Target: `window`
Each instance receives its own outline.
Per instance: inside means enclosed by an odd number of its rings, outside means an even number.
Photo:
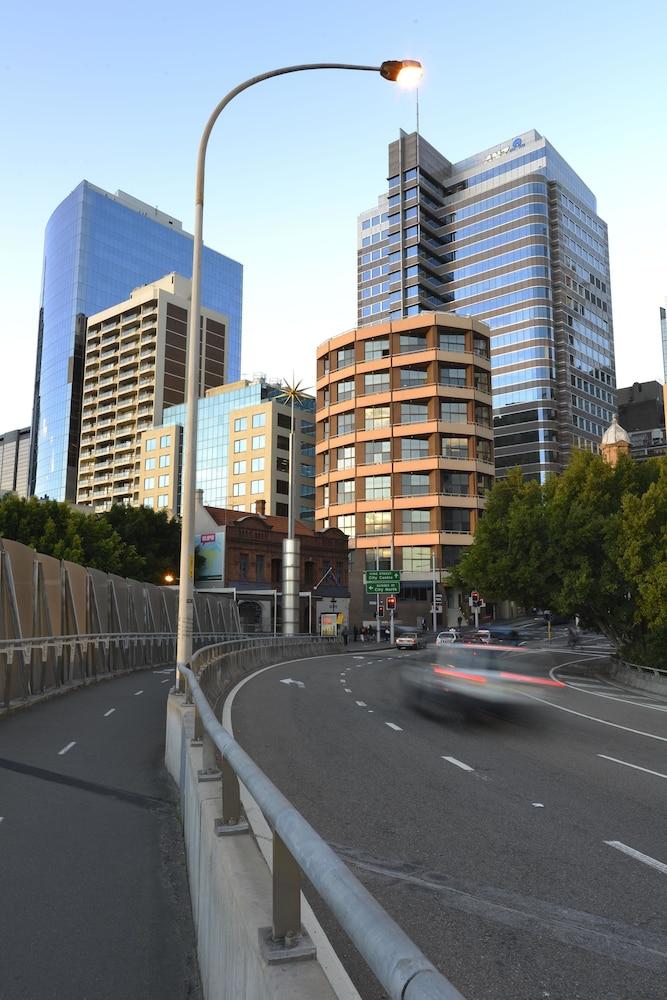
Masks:
[[[457,495],[464,496],[469,494],[469,477],[467,472],[449,472],[447,471],[443,473],[442,486],[442,492],[447,495]]]
[[[491,408],[483,404],[475,404],[475,422],[483,426],[491,427]]]
[[[166,508],[168,505],[168,495],[164,494],[158,495],[158,508]]]
[[[146,439],[145,448],[146,451],[152,451],[156,449],[156,439],[154,438]]]
[[[365,565],[367,570],[372,569],[391,569],[391,552],[390,548],[381,548],[379,549],[367,549],[366,554]]]
[[[467,459],[469,454],[468,445],[468,439],[465,437],[455,437],[443,436],[441,442],[442,456],[446,458],[459,459]]]
[[[402,531],[405,533],[417,533],[428,532],[430,529],[430,510],[406,510],[402,511]]]
[[[439,337],[439,349],[445,351],[450,351],[460,353],[465,352],[465,333],[440,332]]]
[[[260,479],[256,480],[251,480],[251,494],[258,494],[264,492],[264,479]]]
[[[160,475],[158,479],[158,486],[162,488],[169,486],[169,482],[170,478],[168,474]]]
[[[265,460],[263,456],[258,458],[253,458],[251,461],[251,472],[259,472],[264,470],[265,464]]]
[[[266,439],[265,435],[256,435],[252,437],[252,449],[255,450],[264,448],[266,443]],[[285,450],[289,450],[289,441],[285,438],[278,437],[278,441],[279,442],[283,439],[286,443],[284,446]],[[284,447],[279,444],[278,447]]]
[[[289,493],[289,486],[288,481],[284,480],[276,480],[276,492],[285,495]]]
[[[232,488],[233,492],[233,496],[237,497],[240,496],[245,496],[246,492],[246,484],[242,482],[240,483],[234,483]]]
[[[444,508],[443,513],[443,527],[445,531],[461,532],[470,533],[470,510],[454,508]]]
[[[281,570],[280,568],[281,564],[281,560],[272,560],[272,582],[280,582],[281,578],[280,574]],[[279,516],[288,516],[289,508],[288,504],[282,503],[276,503],[276,514]],[[273,574],[273,564],[278,564],[278,569],[275,576]]]
[[[265,556],[257,554],[255,558],[256,564],[256,572],[255,577],[257,581],[265,581]]]
[[[477,476],[477,491],[478,495],[483,496],[489,492],[494,483],[494,478],[489,475],[478,473]]]
[[[400,407],[400,423],[406,423],[424,422],[428,420],[428,404],[402,403]]]
[[[404,496],[409,496],[424,495],[430,493],[429,476],[427,473],[403,473],[401,476],[401,494]]]
[[[245,431],[247,428],[247,419],[248,418],[244,417],[234,419],[234,432]]]
[[[391,521],[392,516],[391,511],[383,511],[379,512],[367,512],[364,516],[364,529],[366,535],[390,534],[392,530]]]
[[[491,441],[487,440],[488,439],[477,438],[476,446],[477,454],[477,458],[482,461],[489,463],[493,463],[493,449]]]
[[[337,432],[339,435],[354,432],[354,426],[355,416],[353,411],[348,413],[339,414],[337,420]]]
[[[337,504],[343,504],[353,502],[355,498],[355,480],[344,480],[336,483],[337,495]]]
[[[386,499],[391,497],[391,476],[371,476],[365,478],[365,499]]]
[[[155,488],[155,477],[148,477],[144,479],[144,490],[150,490]]]
[[[156,461],[155,458],[147,458],[145,461],[145,470],[148,471],[155,469],[156,465]]]
[[[429,453],[429,445],[428,438],[424,437],[409,437],[405,438],[401,438],[401,460],[417,459],[427,457]]]
[[[441,413],[440,420],[452,423],[466,423],[468,418],[467,408],[467,401],[452,401],[446,400],[441,402]]]
[[[465,387],[466,383],[466,368],[462,366],[441,366],[439,376],[440,385],[448,385],[461,387]]]
[[[286,414],[279,413],[277,416],[277,426],[291,431],[291,419],[290,415]]]
[[[280,472],[289,473],[289,460],[286,458],[278,457],[276,460],[276,469]]]
[[[166,448],[171,446],[171,435],[162,435],[160,438],[160,448]]]
[[[364,411],[364,425],[365,429],[370,429],[390,426],[390,406],[383,406],[381,407],[367,407]]]
[[[233,475],[241,475],[246,473],[246,461],[235,461],[233,464]]]
[[[364,376],[364,393],[369,394],[389,391],[390,385],[390,372],[383,372],[381,373],[369,373]]]
[[[339,402],[348,400],[354,398],[355,392],[355,384],[354,379],[341,381],[337,385],[337,401]]]
[[[349,537],[351,538],[355,537],[355,514],[346,514],[337,516],[337,527]]]
[[[159,458],[159,468],[165,468],[170,466],[170,455],[161,455]]]
[[[154,498],[152,497],[146,497],[143,502],[143,506],[150,508],[154,508]]]
[[[391,444],[389,440],[383,440],[379,441],[369,441],[365,443],[365,464],[376,464],[390,461],[391,452],[390,447]]]
[[[476,390],[491,394],[491,386],[489,373],[481,370],[475,369],[474,376],[474,386]],[[548,373],[548,369],[544,369],[545,373]]]
[[[248,553],[239,553],[239,579],[248,579],[248,573],[249,557]]]
[[[409,387],[423,385],[427,383],[427,370],[416,368],[402,368],[400,371],[400,387]]]
[[[337,351],[337,368],[342,368],[354,363],[354,346],[349,348],[344,348]]]
[[[427,345],[426,334],[401,334],[399,343],[400,345],[400,352],[403,353],[410,351],[424,350]]]
[[[234,453],[241,453],[246,451],[247,447],[247,439],[238,439],[234,441]]]
[[[407,546],[402,548],[403,569],[411,571],[426,572],[431,572],[431,550],[429,546]]]
[[[468,546],[446,545],[443,548],[443,554],[444,566],[447,568],[457,565],[461,557],[465,554],[468,549]]]
[[[252,415],[252,429],[264,427],[266,424],[266,413],[257,413]]]
[[[364,342],[364,361],[373,360],[378,358],[387,357],[389,354],[389,337],[378,338],[370,339]]]
[[[337,462],[336,467],[338,470],[354,468],[355,462],[355,446],[345,446],[337,449]]]

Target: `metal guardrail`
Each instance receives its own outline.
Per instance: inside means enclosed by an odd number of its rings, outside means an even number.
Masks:
[[[463,1000],[462,995],[430,962],[288,800],[273,784],[218,720],[201,687],[197,675],[201,670],[223,664],[226,653],[240,652],[239,646],[251,652],[257,643],[238,641],[201,650],[183,670],[187,699],[195,705],[195,744],[201,739],[203,758],[201,777],[222,778],[222,819],[216,822],[217,835],[248,832],[248,825],[243,821],[239,781],[246,787],[273,832],[273,875],[272,928],[264,942],[270,959],[271,948],[284,960],[291,950],[295,958],[304,956],[300,909],[301,879],[302,873],[313,886],[387,992],[395,1000]],[[287,643],[286,636],[276,640],[264,637],[262,644],[266,655],[269,647]],[[292,644],[318,642],[312,635],[292,638]],[[218,765],[216,749],[221,757]]]
[[[639,672],[645,672],[657,677],[658,676],[667,676],[667,669],[658,668],[643,664],[636,664],[616,656],[612,656],[612,659],[619,663],[620,665],[629,667]]]

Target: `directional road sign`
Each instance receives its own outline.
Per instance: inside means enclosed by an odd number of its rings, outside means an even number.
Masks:
[[[388,581],[370,582],[366,581],[366,594],[400,594],[400,580],[396,581],[390,580]]]
[[[401,573],[397,570],[367,570],[365,574],[367,583],[385,581],[392,581],[400,583]]]

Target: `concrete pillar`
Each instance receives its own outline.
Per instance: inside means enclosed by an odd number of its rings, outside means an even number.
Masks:
[[[283,553],[282,592],[282,630],[284,634],[293,635],[299,633],[299,601],[300,579],[300,540],[296,538],[285,538],[282,543]]]

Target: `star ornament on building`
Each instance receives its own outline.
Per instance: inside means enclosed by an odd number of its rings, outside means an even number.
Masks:
[[[286,403],[290,403],[294,405],[299,403],[307,396],[307,390],[303,385],[301,380],[294,382],[294,375],[292,379],[292,385],[285,379],[283,390],[277,398]]]

